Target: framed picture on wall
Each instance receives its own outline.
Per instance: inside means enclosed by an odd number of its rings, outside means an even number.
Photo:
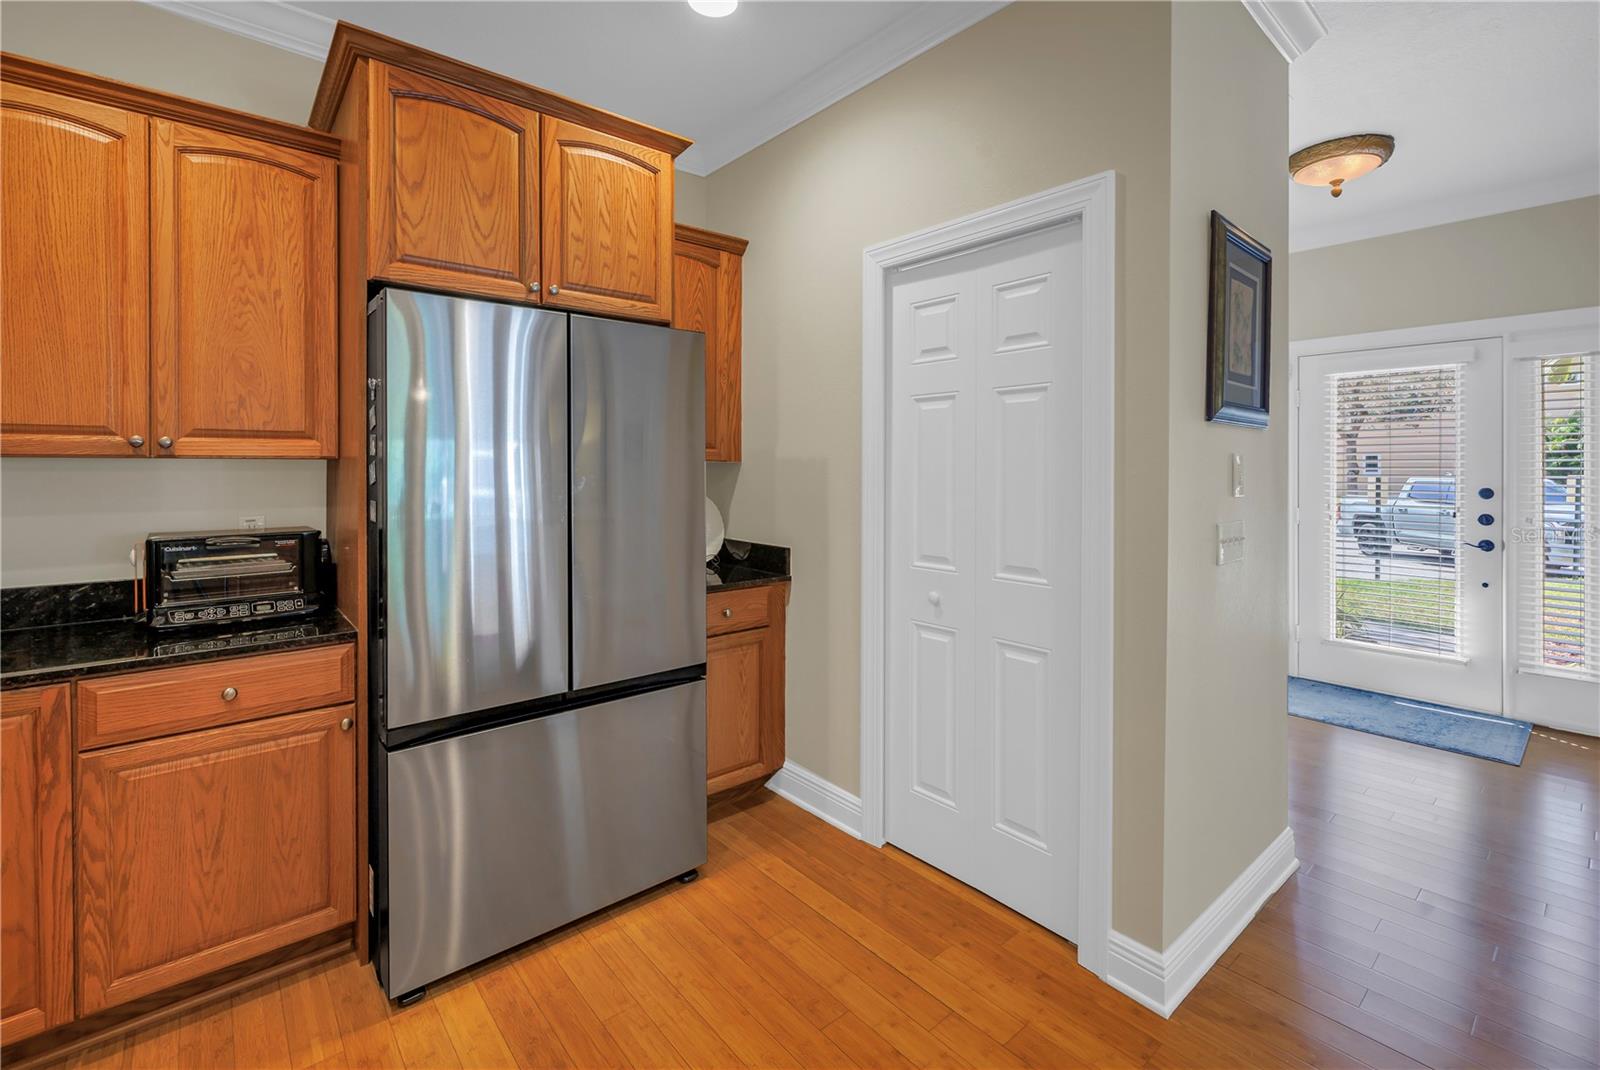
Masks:
[[[1265,429],[1268,424],[1270,349],[1271,252],[1215,210],[1211,214],[1206,420]]]

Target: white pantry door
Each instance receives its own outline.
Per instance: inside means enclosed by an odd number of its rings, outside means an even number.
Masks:
[[[1079,523],[1082,441],[1077,419],[1082,380],[1082,224],[1073,223],[1022,236],[891,276],[890,478],[886,839],[1071,940],[1077,920],[1079,677]]]

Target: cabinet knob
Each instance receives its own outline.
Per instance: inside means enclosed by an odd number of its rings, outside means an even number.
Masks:
[[[733,616],[733,612],[731,608],[725,608],[721,611],[724,618],[730,618]]]
[[[552,295],[556,295],[559,294],[559,286],[556,284],[552,284],[549,288],[548,292]]]
[[[158,440],[158,445],[164,449],[168,449],[172,447],[174,441],[168,436],[161,436]]]
[[[135,434],[128,439],[130,446],[137,448],[144,446],[144,440],[143,436]]]
[[[934,606],[939,606],[942,601],[942,597],[937,591],[930,591],[927,596],[929,603]]]
[[[340,729],[343,731],[349,731],[353,726],[353,719],[346,717],[340,720]]]
[[[236,687],[228,686],[221,691],[221,698],[225,701],[232,701],[236,698],[238,693]]]
[[[540,284],[537,281],[528,283],[528,290],[532,293],[538,293],[540,290]]]

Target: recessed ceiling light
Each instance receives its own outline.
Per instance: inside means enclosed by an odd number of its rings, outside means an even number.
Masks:
[[[1318,143],[1299,150],[1290,157],[1289,168],[1293,180],[1300,184],[1330,187],[1332,197],[1341,196],[1343,183],[1366,175],[1384,164],[1391,156],[1395,146],[1394,137],[1384,134],[1368,133],[1339,138]]]
[[[689,0],[689,6],[696,12],[704,16],[715,18],[720,18],[732,14],[738,5],[738,0]]]

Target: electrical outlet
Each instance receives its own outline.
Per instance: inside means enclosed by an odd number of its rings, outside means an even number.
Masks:
[[[255,515],[251,516],[241,516],[239,519],[239,525],[242,529],[249,530],[259,530],[265,528],[264,517],[260,515]]]

